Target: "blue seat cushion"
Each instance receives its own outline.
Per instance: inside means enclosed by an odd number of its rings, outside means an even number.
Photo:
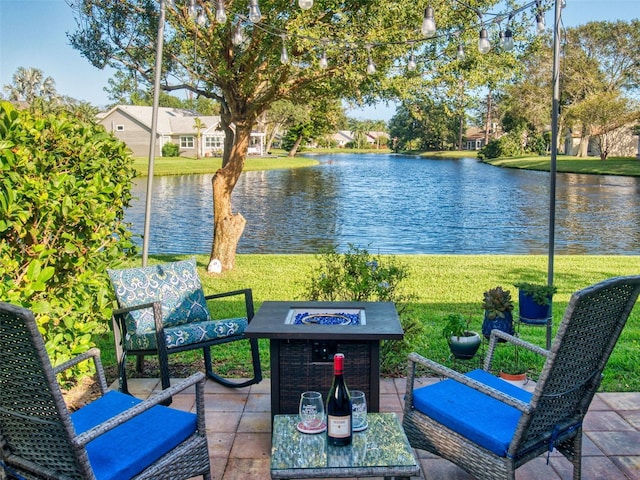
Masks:
[[[187,324],[171,327],[165,327],[164,332],[168,349],[207,341],[235,336],[243,334],[248,324],[247,318],[234,318],[230,319],[206,321]],[[151,332],[135,335],[131,335],[127,332],[125,339],[125,346],[127,350],[155,350],[157,347],[155,332]]]
[[[133,268],[107,271],[114,289],[118,304],[121,308],[134,307],[142,304],[158,301],[162,303],[163,325],[166,327],[201,321],[210,321],[211,319],[200,280],[197,273],[195,257],[187,260],[138,268]],[[125,318],[128,333],[132,335],[150,333],[156,329],[152,308],[131,311]]]
[[[90,462],[97,479],[102,480],[128,479],[139,473],[189,437],[196,431],[196,415],[162,406],[156,406],[100,436],[87,444],[86,448]],[[109,391],[108,393],[72,414],[71,418],[77,433],[81,433],[141,402],[139,399],[116,391]]]
[[[500,401],[451,379],[447,380],[415,390],[413,402],[415,409],[452,430],[500,456],[505,457],[521,415],[520,411]],[[471,378],[511,396],[528,403],[532,394],[507,382],[483,370],[479,369],[466,374]]]

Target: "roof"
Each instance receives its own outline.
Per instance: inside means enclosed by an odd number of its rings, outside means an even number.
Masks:
[[[196,118],[199,118],[204,126],[202,133],[206,131],[214,131],[220,122],[220,116],[210,116],[196,115],[187,110],[165,107],[159,107],[158,112],[158,116],[157,133],[167,135],[185,133],[193,134],[194,130],[194,123]],[[149,129],[151,128],[153,108],[149,106],[139,106],[119,105],[114,107],[105,114],[103,118],[107,117],[117,110],[141,123]]]

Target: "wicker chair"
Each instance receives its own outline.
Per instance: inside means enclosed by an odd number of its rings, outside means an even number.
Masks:
[[[145,401],[116,391],[108,391],[98,349],[93,349],[53,369],[31,310],[0,302],[0,461],[0,470],[4,467],[11,477],[19,478],[92,480],[149,479],[185,479],[202,475],[204,479],[210,479],[210,466],[204,416],[204,373],[198,373]],[[101,396],[73,413],[68,411],[56,379],[56,374],[90,358],[95,362]],[[158,404],[172,395],[195,385],[197,414],[171,409]]]
[[[403,426],[413,448],[426,450],[451,461],[478,479],[515,479],[515,470],[526,462],[556,448],[573,463],[573,479],[578,480],[581,475],[582,420],[601,381],[602,372],[640,292],[640,276],[613,278],[579,291],[572,296],[552,346],[548,351],[496,330],[492,331],[484,367],[463,375],[414,353],[410,356]],[[545,364],[532,394],[505,382],[489,373],[493,352],[499,337],[546,356]],[[429,386],[413,389],[417,366],[422,366],[448,379]]]
[[[120,391],[127,392],[126,360],[128,355],[137,355],[137,370],[142,371],[144,355],[158,355],[162,388],[169,388],[169,371],[168,354],[202,348],[206,374],[213,380],[228,387],[244,387],[260,382],[262,377],[257,339],[246,339],[244,332],[254,313],[252,291],[248,289],[209,295],[205,296],[196,269],[195,257],[187,260],[139,268],[107,270],[120,308],[114,311],[112,319],[120,377]],[[230,381],[213,372],[210,346],[241,340],[247,341],[251,351],[253,377],[245,381]],[[244,295],[245,317],[216,320],[211,318],[206,301]]]

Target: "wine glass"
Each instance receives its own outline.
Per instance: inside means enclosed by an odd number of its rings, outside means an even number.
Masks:
[[[299,410],[299,414],[303,430],[316,431],[322,428],[324,420],[324,407],[321,393],[313,391],[302,392],[301,396]]]
[[[351,391],[353,431],[359,431],[364,430],[367,426],[367,407],[365,395],[364,391],[355,390]]]

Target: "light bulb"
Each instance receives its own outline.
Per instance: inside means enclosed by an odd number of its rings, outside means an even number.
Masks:
[[[436,24],[434,18],[434,9],[430,6],[425,9],[422,25],[421,32],[423,36],[429,38],[434,36],[436,32]]]
[[[513,33],[508,27],[504,33],[503,47],[505,51],[511,51],[514,47]]]
[[[478,45],[478,49],[480,53],[485,54],[489,52],[491,48],[491,45],[488,38],[488,34],[485,28],[482,28],[479,35]]]
[[[369,55],[367,67],[366,72],[367,70],[367,74],[375,74],[376,72],[376,67],[371,57]]]
[[[285,65],[289,63],[289,56],[286,47],[286,38],[283,34],[282,37],[282,48],[281,52],[280,61],[283,65]]]
[[[412,53],[410,57],[409,61],[407,65],[407,69],[410,71],[414,71],[417,67],[417,63],[416,63],[414,54]]]
[[[324,69],[327,68],[328,64],[326,53],[327,52],[323,50],[322,55],[319,61],[319,64],[320,68]]]
[[[188,9],[188,14],[190,18],[194,21],[196,20],[198,14],[197,9],[195,4],[195,0],[191,0]]]
[[[538,34],[540,34],[544,33],[545,29],[545,21],[543,15],[537,13],[536,18],[536,29]]]
[[[227,19],[224,2],[220,0],[217,5],[216,14],[216,21],[221,24],[222,24],[226,23]]]
[[[200,26],[204,26],[207,20],[206,15],[203,11],[200,11],[197,15],[196,19],[196,23]]]
[[[563,10],[566,6],[566,0],[561,0],[561,5],[560,5],[562,9],[563,7]]]
[[[299,7],[303,10],[307,10],[311,9],[314,3],[314,1],[312,0],[298,0],[298,3]]]
[[[238,23],[234,31],[232,38],[232,42],[234,46],[239,46],[244,43],[245,39],[244,30],[241,24],[239,23]]]
[[[250,0],[249,7],[249,20],[253,23],[259,23],[262,18],[258,3],[258,0]]]
[[[458,44],[457,51],[456,55],[458,60],[463,60],[465,57],[466,56],[462,44]]]

